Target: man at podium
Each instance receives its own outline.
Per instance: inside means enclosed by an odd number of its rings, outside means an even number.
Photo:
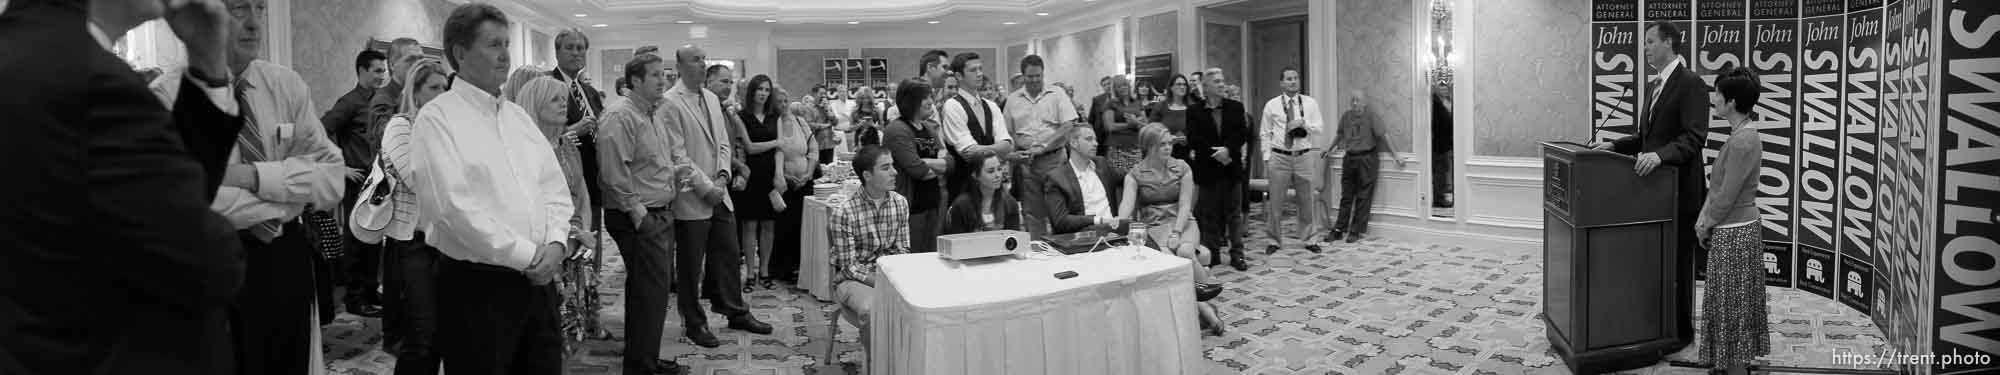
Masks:
[[[1677,322],[1676,349],[1683,347],[1695,337],[1692,323],[1694,256],[1701,254],[1693,228],[1706,192],[1700,153],[1706,136],[1709,107],[1707,85],[1692,73],[1675,50],[1682,34],[1674,24],[1661,21],[1649,24],[1645,35],[1643,49],[1647,64],[1656,72],[1648,81],[1649,93],[1641,108],[1637,135],[1623,137],[1609,142],[1595,142],[1590,147],[1635,156],[1634,173],[1647,175],[1660,165],[1674,166],[1678,172],[1676,231],[1678,251],[1675,270],[1681,281],[1674,289],[1680,307],[1673,317]]]

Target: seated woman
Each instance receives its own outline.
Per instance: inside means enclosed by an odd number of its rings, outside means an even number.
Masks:
[[[856,314],[857,322],[866,322],[873,306],[875,291],[870,278],[876,269],[876,260],[883,256],[908,253],[910,248],[910,218],[907,200],[895,192],[896,170],[886,148],[878,146],[864,146],[853,156],[852,165],[863,187],[851,198],[830,208],[829,227],[831,245],[829,251],[835,277],[835,301]]]
[[[1191,212],[1196,186],[1185,161],[1171,157],[1176,138],[1164,124],[1147,124],[1139,133],[1137,141],[1142,153],[1141,158],[1124,178],[1119,216],[1146,225],[1148,238],[1155,248],[1192,260],[1207,259],[1209,250],[1200,245],[1199,231]],[[1194,267],[1196,293],[1200,318],[1209,333],[1220,335],[1224,330],[1214,307],[1205,302],[1219,294],[1222,289],[1220,284],[1213,282],[1205,267]]]
[[[946,214],[943,234],[952,234],[999,230],[1023,230],[1020,220],[1020,208],[1006,188],[1008,164],[1000,158],[989,155],[974,157],[969,164],[977,166],[973,176],[977,186],[971,191],[961,193],[949,207]]]

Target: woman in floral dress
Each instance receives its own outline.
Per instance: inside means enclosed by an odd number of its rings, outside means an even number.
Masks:
[[[595,234],[583,228],[592,228],[589,221],[593,219],[586,205],[579,205],[570,220],[572,230],[568,245],[573,251],[564,262],[562,275],[558,280],[558,287],[564,298],[559,310],[566,357],[575,353],[583,340],[602,336],[603,329],[597,319],[599,296],[597,292],[599,264],[594,247],[600,245]],[[514,98],[536,121],[551,146],[564,173],[574,202],[588,202],[589,192],[582,174],[578,135],[566,131],[569,86],[550,77],[541,77],[524,84]]]
[[[1147,125],[1139,132],[1138,143],[1143,149],[1143,158],[1126,174],[1118,216],[1132,218],[1132,222],[1146,224],[1148,241],[1154,247],[1182,257],[1196,260],[1206,258],[1210,250],[1200,245],[1198,228],[1190,210],[1194,201],[1195,187],[1189,167],[1185,161],[1173,158],[1171,152],[1177,140],[1165,126],[1156,123]],[[1214,282],[1205,267],[1194,267],[1194,278],[1199,315],[1207,333],[1219,335],[1225,330],[1214,307],[1207,302],[1222,291],[1220,283]]]

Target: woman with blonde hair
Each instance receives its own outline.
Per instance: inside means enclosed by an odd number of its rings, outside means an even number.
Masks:
[[[588,205],[579,204],[569,218],[571,232],[566,248],[575,249],[565,261],[558,287],[564,296],[560,313],[566,353],[574,355],[582,340],[601,335],[602,327],[598,326],[596,309],[598,305],[597,278],[599,267],[593,255],[596,235],[583,228],[592,228]],[[513,98],[534,120],[554,152],[567,181],[573,202],[588,202],[590,192],[584,180],[579,140],[574,133],[566,133],[567,123],[569,86],[551,77],[536,75],[517,88]]]
[[[444,62],[428,56],[410,55],[401,66],[409,66],[400,103],[395,115],[384,124],[377,170],[386,177],[370,196],[359,198],[357,204],[380,204],[386,200],[390,206],[390,218],[387,225],[376,230],[350,228],[358,239],[384,241],[385,310],[384,315],[385,349],[397,356],[395,374],[436,374],[440,369],[440,357],[432,346],[438,325],[435,265],[443,254],[425,243],[424,233],[420,231],[416,196],[411,181],[415,176],[408,168],[398,169],[412,163],[413,118],[423,106],[451,87],[452,73]]]
[[[1137,139],[1143,153],[1141,160],[1126,174],[1118,216],[1132,218],[1133,223],[1145,223],[1147,230],[1146,236],[1155,248],[1198,262],[1212,251],[1200,245],[1199,230],[1192,213],[1196,187],[1187,162],[1171,156],[1176,137],[1162,124],[1148,124],[1140,132]],[[1195,286],[1199,316],[1207,333],[1221,335],[1225,330],[1214,307],[1206,302],[1218,295],[1222,288],[1220,283],[1213,281],[1205,267],[1195,267]]]

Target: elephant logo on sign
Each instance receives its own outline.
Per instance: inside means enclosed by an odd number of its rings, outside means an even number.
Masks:
[[[1768,274],[1773,275],[1779,275],[1783,273],[1780,271],[1777,255],[1770,253],[1764,253],[1762,256],[1764,266]]]
[[[1818,259],[1808,259],[1806,265],[1806,277],[1815,282],[1824,283],[1825,279],[1823,275],[1823,265]]]
[[[1847,273],[1847,291],[1852,295],[1859,297],[1863,297],[1865,295],[1862,289],[1861,278],[1858,272],[1853,272],[1851,271]]]

